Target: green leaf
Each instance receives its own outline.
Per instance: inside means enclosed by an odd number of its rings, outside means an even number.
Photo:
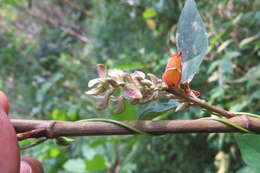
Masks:
[[[94,148],[89,146],[86,144],[82,146],[82,153],[84,157],[88,160],[94,159],[93,158],[96,154],[101,152],[102,149],[98,148],[98,150]]]
[[[257,171],[255,168],[248,167],[249,166],[245,167],[244,167],[238,170],[236,173],[260,173],[258,172]]]
[[[90,171],[94,171],[103,170],[107,168],[107,165],[106,167],[104,156],[100,154],[96,155],[93,158],[93,159],[87,161],[87,170]]]
[[[241,97],[234,102],[234,105],[231,106],[229,110],[232,112],[237,112],[242,110],[247,106],[250,104],[251,100],[250,98],[241,96]]]
[[[80,173],[86,172],[86,168],[85,163],[83,159],[77,158],[79,159],[71,159],[66,162],[63,166],[65,170],[69,172]]]
[[[232,43],[233,40],[229,39],[231,40],[227,40],[225,41],[218,47],[217,52],[218,53],[222,52],[222,51],[228,47],[230,43]]]
[[[143,13],[143,17],[144,19],[148,19],[156,16],[157,14],[156,10],[153,8],[150,8],[146,9]]]
[[[61,73],[57,73],[51,77],[48,81],[44,82],[40,89],[37,90],[36,99],[37,102],[39,103],[43,102],[44,98],[45,98],[47,93],[51,88],[54,84],[64,77],[65,76]]]
[[[221,62],[221,67],[224,72],[228,74],[233,74],[232,62],[228,59],[223,59]]]
[[[176,33],[177,45],[178,51],[183,51],[184,53],[182,60],[183,62],[183,67],[182,78],[181,82],[186,82],[186,81],[190,82],[195,74],[199,69],[199,67],[206,53],[208,45],[208,39],[205,27],[198,10],[196,4],[194,0],[186,0],[185,4],[180,16],[177,26],[177,35]]]
[[[48,153],[51,158],[55,158],[62,152],[58,149],[56,148],[54,148],[50,150],[49,153]]]
[[[217,61],[213,61],[210,65],[207,72],[209,74],[213,72],[213,70],[215,70],[218,66],[221,61],[219,60],[215,60]]]
[[[52,113],[50,115],[51,119],[56,120],[64,121],[68,121],[67,114],[68,113],[64,110],[58,109],[54,109]]]
[[[236,140],[240,149],[241,153],[242,153],[242,157],[245,162],[248,166],[260,169],[260,135],[250,134],[247,134],[243,135],[236,135]]]
[[[253,92],[250,97],[252,99],[260,99],[260,90],[256,90],[258,91]]]
[[[122,173],[136,172],[137,168],[136,164],[129,162],[125,164],[124,164],[121,169],[123,169],[119,171]]]
[[[241,53],[236,51],[229,51],[227,52],[226,52],[223,58],[226,59],[232,59],[237,57],[241,55]]]
[[[59,137],[55,139],[56,144],[62,146],[67,146],[72,144],[75,140],[71,138],[63,136],[61,137]]]
[[[226,91],[222,88],[220,87],[216,87],[210,91],[210,100],[212,103],[215,99],[222,98],[224,96],[225,92]]]
[[[140,112],[138,116],[140,118],[138,119],[145,120],[150,120],[163,114],[177,107],[178,102],[175,100],[171,100],[167,103],[154,104],[150,105]]]
[[[136,107],[128,102],[129,101],[125,101],[124,107],[124,111],[122,113],[118,114],[113,114],[113,119],[120,121],[125,121],[136,120]]]
[[[139,62],[132,62],[134,63],[123,64],[115,66],[116,69],[131,70],[133,70],[145,68],[146,65],[147,67],[147,63]]]
[[[19,0],[4,0],[0,1],[1,2],[6,3],[10,5],[15,5],[19,2],[21,1]]]
[[[245,46],[251,42],[259,38],[259,35],[256,35],[249,37],[242,40],[239,45],[239,48],[241,48]]]
[[[257,65],[251,68],[250,69],[246,74],[246,75],[238,79],[234,80],[234,82],[239,83],[244,82],[249,80],[250,81],[256,82],[257,83],[259,79],[260,81],[260,64]]]

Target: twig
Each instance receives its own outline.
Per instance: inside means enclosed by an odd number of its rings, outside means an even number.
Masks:
[[[64,3],[72,7],[73,8],[74,8],[87,15],[90,15],[91,13],[91,12],[86,10],[86,9],[81,8],[81,6],[73,1],[69,0],[63,0]]]
[[[189,102],[191,102],[198,106],[199,106],[208,110],[219,114],[227,118],[231,118],[236,116],[237,115],[231,112],[227,111],[220,107],[208,104],[207,102],[198,98],[189,96],[182,92],[180,89],[176,88],[170,88],[169,87],[168,92],[173,94]]]
[[[11,121],[16,130],[17,133],[21,133],[33,130],[40,128],[45,128],[47,133],[39,133],[38,136],[34,136],[34,138],[44,137],[51,138],[56,138],[62,136],[90,136],[113,135],[134,135],[139,134],[136,132],[121,126],[112,123],[104,122],[67,122],[59,121],[37,120],[11,119]],[[165,134],[188,133],[221,133],[242,132],[238,129],[214,120],[207,120],[199,119],[197,120],[175,120],[145,121],[133,121],[123,122],[133,127],[150,134],[158,135]],[[256,118],[245,116],[235,116],[237,117],[230,118],[229,121],[241,127],[260,134],[260,118]],[[50,124],[55,124],[50,128],[49,129]],[[48,133],[52,133],[51,137]]]
[[[23,12],[36,19],[36,21],[40,21],[44,23],[53,26],[51,27],[55,27],[67,33],[71,36],[78,40],[82,41],[82,42],[87,44],[91,44],[91,40],[85,36],[77,32],[73,29],[65,26],[63,24],[59,24],[59,23],[53,20],[52,19],[45,16],[41,16],[34,14],[31,12],[30,12],[25,8],[21,6],[15,6],[17,9]]]
[[[34,138],[38,136],[41,136],[42,132],[43,134],[46,133],[46,128],[36,128],[38,129],[33,129],[33,130],[17,134],[17,137],[18,141],[19,141],[30,138]]]

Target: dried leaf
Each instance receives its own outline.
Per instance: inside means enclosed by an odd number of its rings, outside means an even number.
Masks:
[[[142,98],[142,95],[138,88],[134,85],[133,84],[129,84],[127,85],[123,88],[122,89],[122,96],[127,99],[131,100],[140,99]]]
[[[108,91],[110,92],[107,92],[103,98],[95,104],[98,104],[98,107],[96,107],[100,110],[102,110],[106,108],[107,107],[110,96],[113,94],[113,91]]]
[[[93,79],[88,82],[88,87],[92,87],[97,84],[100,83],[104,83],[105,81],[105,79],[103,78],[95,78],[97,79]]]
[[[160,79],[156,76],[153,74],[149,74],[151,73],[147,74],[154,85],[156,85],[161,82],[161,79]]]
[[[119,84],[124,83],[124,77],[125,73],[121,70],[117,69],[112,69],[108,71],[108,76]]]
[[[123,112],[124,110],[124,98],[121,96],[119,97],[118,98],[116,101],[117,102],[115,106],[116,110],[116,113],[119,114]]]
[[[101,64],[98,64],[97,67],[97,72],[100,78],[105,78],[107,74],[107,70],[105,65]]]
[[[97,87],[90,90],[86,92],[85,93],[85,94],[90,95],[103,95],[106,90],[106,88],[101,85]]]
[[[138,80],[141,80],[145,79],[145,74],[143,72],[139,71],[133,71],[135,72],[131,74],[132,77]]]

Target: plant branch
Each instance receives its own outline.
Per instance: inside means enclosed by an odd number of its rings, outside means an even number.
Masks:
[[[119,125],[107,122],[72,122],[40,120],[11,119],[11,122],[15,128],[17,133],[22,133],[30,131],[44,128],[46,132],[32,135],[27,138],[38,138],[42,137],[51,138],[56,138],[62,136],[90,136],[113,135],[134,135],[138,134],[137,132]],[[238,129],[233,127],[214,120],[196,119],[198,120],[168,120],[152,121],[148,120],[142,121],[132,121],[122,122],[147,133],[157,135],[167,134],[188,133],[221,133],[242,132]],[[236,125],[254,132],[260,134],[260,119],[252,117],[245,116],[237,116],[229,119],[229,121]]]
[[[47,16],[34,14],[35,13],[31,12],[25,8],[21,6],[15,6],[17,9],[21,11],[35,19],[37,21],[42,23],[47,24],[51,26],[59,29],[64,32],[68,33],[68,34],[76,39],[81,41],[86,44],[91,44],[92,41],[88,38],[82,33],[79,33],[79,31],[72,27],[67,26],[63,23],[58,22],[56,21],[52,18]]]
[[[198,106],[199,106],[208,110],[214,112],[223,116],[227,118],[231,118],[236,116],[237,115],[224,109],[220,107],[208,104],[207,102],[201,99],[194,97],[189,96],[182,92],[180,89],[176,88],[169,88],[167,91],[170,93],[174,94],[174,95],[179,97]]]

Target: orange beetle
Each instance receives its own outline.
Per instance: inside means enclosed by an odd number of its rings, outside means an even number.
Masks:
[[[168,87],[172,87],[179,86],[181,79],[182,71],[182,67],[181,58],[183,54],[183,52],[179,52],[175,54],[172,54],[170,58],[171,59],[169,59],[164,73],[163,74],[162,78],[165,83],[166,83]]]

